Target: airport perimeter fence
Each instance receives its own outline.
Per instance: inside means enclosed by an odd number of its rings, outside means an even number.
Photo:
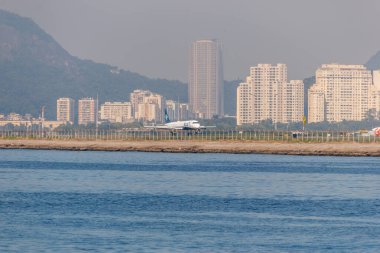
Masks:
[[[76,130],[61,130],[57,131],[35,130],[16,131],[12,130],[0,130],[0,138],[5,139],[34,139],[57,140],[96,140],[119,141],[183,141],[187,140],[206,141],[266,141],[289,142],[311,142],[315,143],[336,142],[380,143],[380,137],[366,134],[347,132],[321,131],[275,131],[253,130],[219,130],[215,129],[202,131],[198,133],[189,131],[179,131],[173,132],[162,130],[100,130],[78,129]]]

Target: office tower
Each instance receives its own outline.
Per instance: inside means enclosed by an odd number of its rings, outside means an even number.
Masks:
[[[246,78],[246,82],[240,84],[237,90],[237,125],[258,123],[265,120],[271,120],[275,123],[282,123],[301,122],[304,114],[304,85],[302,80],[292,80],[288,83],[287,76],[287,68],[285,64],[278,64],[274,66],[269,64],[261,64],[250,68],[250,75]]]
[[[309,123],[325,121],[332,122],[340,122],[344,120],[351,121],[361,121],[366,117],[371,107],[370,100],[372,84],[372,73],[362,65],[350,65],[328,64],[323,64],[316,72],[316,82],[309,91],[309,111],[308,113]],[[323,95],[324,107],[324,111],[319,106],[315,106],[321,104],[322,98]],[[316,93],[318,90],[318,96]]]
[[[197,117],[202,118],[210,119],[215,116],[223,116],[224,113],[223,108],[224,104],[223,100],[224,94],[224,85],[223,74],[222,59],[221,46],[219,42],[215,40],[200,40],[192,43],[190,55],[189,78],[189,99],[191,110]]]
[[[164,114],[164,108],[165,102],[164,97],[160,95],[146,90],[135,90],[130,95],[132,107],[134,114],[134,118],[138,120],[146,121],[163,122]]]
[[[101,120],[108,121],[111,123],[125,123],[129,122],[133,120],[132,111],[132,106],[130,102],[105,102],[105,103],[101,105],[100,114],[100,116]]]
[[[96,100],[92,98],[83,98],[78,101],[78,124],[81,125],[86,125],[91,123],[95,123],[96,119],[96,112],[97,114],[96,105]]]
[[[72,124],[74,123],[74,110],[75,102],[73,99],[69,98],[61,98],[57,99],[57,121],[64,122]]]

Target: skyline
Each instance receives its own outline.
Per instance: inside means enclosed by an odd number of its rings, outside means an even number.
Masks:
[[[299,0],[288,1],[284,3],[272,0],[264,3],[257,1],[236,1],[232,3],[225,1],[194,1],[190,4],[177,2],[172,0],[163,0],[158,3],[146,1],[107,1],[107,3],[100,1],[50,1],[0,0],[0,8],[31,18],[62,45],[72,55],[102,63],[106,63],[150,77],[158,78],[177,79],[187,82],[188,51],[192,41],[204,38],[216,38],[223,43],[225,80],[242,79],[248,74],[246,70],[251,66],[261,63],[281,62],[289,65],[289,79],[302,79],[313,75],[316,68],[322,64],[330,62],[363,64],[380,49],[380,34],[375,32],[375,24],[380,22],[380,18],[377,14],[380,9],[380,3],[373,0],[363,2],[349,1],[316,1],[305,3]]]
[[[181,0],[0,0],[0,232],[0,252],[92,252],[269,252],[302,251],[308,252],[345,251],[375,252],[380,246],[379,234],[380,194],[380,59],[380,0]]]

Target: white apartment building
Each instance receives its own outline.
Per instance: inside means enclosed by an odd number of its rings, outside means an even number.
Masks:
[[[79,100],[78,101],[78,124],[81,125],[86,125],[91,123],[95,123],[97,110],[96,109],[96,100],[92,98],[83,98]]]
[[[237,89],[237,125],[250,124],[254,123],[253,122],[253,98],[251,77],[247,77],[246,82],[240,84]]]
[[[64,122],[72,124],[74,123],[74,112],[75,102],[73,99],[69,98],[61,98],[57,99],[57,121]]]
[[[132,115],[136,118],[137,113],[138,115],[138,105],[142,103],[143,103],[144,99],[145,96],[149,96],[152,92],[147,90],[134,90],[130,95],[130,100],[132,107]]]
[[[325,115],[325,107],[324,92],[322,88],[315,85],[308,90],[308,123],[311,123],[320,122],[324,121]]]
[[[161,95],[144,90],[136,90],[130,95],[132,107],[132,111],[134,112],[134,118],[137,120],[161,122],[163,121],[165,100]]]
[[[192,112],[200,118],[212,119],[211,118],[216,115],[223,116],[224,114],[223,110],[224,104],[224,86],[221,47],[220,43],[216,40],[199,40],[192,43],[190,54],[189,77],[189,101]]]
[[[360,121],[364,119],[372,106],[370,101],[373,80],[371,71],[366,69],[364,65],[350,65],[328,64],[323,64],[316,72],[316,83],[312,86],[308,92],[309,103],[308,112],[308,122],[311,123],[324,121],[333,122],[340,122],[344,120],[351,121]],[[322,111],[322,104],[324,107]],[[322,97],[324,102],[322,103]]]
[[[158,105],[153,103],[140,103],[142,104],[138,104],[138,112],[136,115],[136,119],[139,120],[151,122],[162,122],[162,121],[159,115],[160,115],[160,110]]]
[[[133,121],[132,110],[132,106],[130,102],[105,102],[105,103],[101,105],[100,114],[100,119],[104,121],[108,121],[111,123],[125,123]]]
[[[304,84],[302,80],[291,80],[288,82],[283,83],[279,85],[278,109],[277,120],[281,123],[300,122],[303,120],[304,114]]]
[[[237,125],[258,123],[261,121],[270,119],[275,123],[282,123],[301,122],[304,114],[304,85],[302,80],[293,80],[288,83],[287,76],[287,68],[285,64],[269,65],[271,64],[259,64],[258,66],[250,68],[250,75],[246,78],[246,82],[240,84],[237,90]]]

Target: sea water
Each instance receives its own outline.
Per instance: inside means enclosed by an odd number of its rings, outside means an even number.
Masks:
[[[273,155],[192,154],[146,153],[128,152],[95,152],[0,150],[0,252],[222,252],[380,252],[380,158],[375,158],[287,156]]]

